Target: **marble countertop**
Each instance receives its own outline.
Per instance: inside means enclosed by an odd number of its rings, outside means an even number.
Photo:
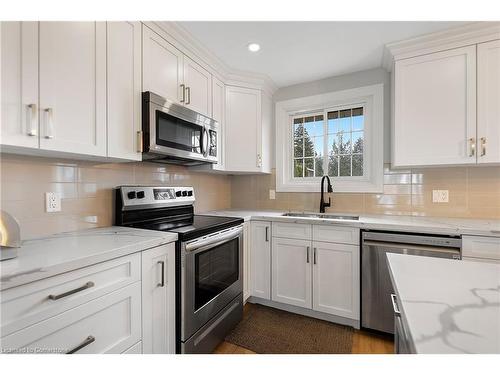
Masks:
[[[18,249],[18,257],[0,262],[0,290],[6,289],[83,267],[154,247],[177,240],[177,234],[123,227],[107,227],[57,234],[43,238],[23,241],[22,247]]]
[[[340,220],[308,218],[285,217],[281,215],[286,211],[244,210],[230,209],[232,210],[221,210],[202,213],[209,215],[234,216],[243,218],[247,221],[251,219],[254,220],[265,220],[317,224],[331,224],[358,227],[364,229],[385,230],[426,233],[449,235],[476,235],[500,237],[500,220],[468,219],[433,217],[405,216],[387,215],[371,215],[359,214],[359,220],[355,221],[347,220]],[[358,214],[347,213],[346,215],[354,215],[358,216]]]
[[[500,265],[484,263],[395,254],[387,255],[392,280],[398,299],[398,306],[402,313],[403,323],[409,334],[411,350],[417,353],[500,353]]]

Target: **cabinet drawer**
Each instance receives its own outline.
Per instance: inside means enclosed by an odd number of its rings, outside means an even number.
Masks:
[[[500,260],[500,238],[492,237],[470,236],[462,236],[462,256],[467,257],[480,258],[485,259]]]
[[[466,261],[470,261],[483,263],[500,264],[500,259],[492,259],[480,258],[466,257],[462,257],[462,260]]]
[[[285,222],[273,222],[272,227],[272,236],[275,237],[289,238],[302,239],[312,239],[312,226],[309,224],[283,223]]]
[[[330,225],[313,225],[313,240],[316,241],[329,242],[359,245],[359,229],[350,227]]]
[[[140,280],[140,254],[137,253],[48,278],[0,292],[0,307],[1,337],[30,325],[51,317],[132,283]],[[75,292],[62,297],[57,297],[69,292]],[[48,296],[52,296],[57,299],[52,299]]]
[[[64,353],[73,350],[77,353],[121,353],[136,343],[141,340],[141,284],[138,282],[98,298],[63,313],[2,338],[1,347],[4,352],[39,353]]]

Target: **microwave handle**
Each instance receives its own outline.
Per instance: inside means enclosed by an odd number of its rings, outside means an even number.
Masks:
[[[202,150],[201,150],[204,157],[207,157],[208,153],[209,142],[208,141],[208,136],[209,134],[206,127],[203,128],[202,145]]]

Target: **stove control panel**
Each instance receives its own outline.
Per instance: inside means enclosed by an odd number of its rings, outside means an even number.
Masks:
[[[171,206],[193,204],[195,200],[194,191],[193,187],[156,187],[134,186],[123,186],[119,188],[124,206],[140,206],[149,205],[164,206],[166,205]]]

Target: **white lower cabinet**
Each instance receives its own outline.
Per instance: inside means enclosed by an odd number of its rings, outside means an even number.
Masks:
[[[494,263],[500,262],[500,237],[476,236],[462,236],[462,252],[463,260],[473,260]]]
[[[322,312],[357,320],[359,319],[359,302],[360,298],[359,269],[359,246],[354,245],[320,242],[313,242],[313,309]]]
[[[272,300],[278,302],[306,308],[312,308],[312,294],[311,283],[312,279],[311,256],[311,242],[307,240],[294,239],[290,239],[274,237],[272,244]]]
[[[270,300],[271,296],[271,223],[263,221],[251,221],[250,232],[251,249],[250,256],[250,285],[251,295],[257,297]]]
[[[128,286],[79,306],[65,312],[16,332],[1,339],[1,347],[4,352],[35,353],[66,353],[70,354],[77,353],[121,353],[141,339],[141,285],[139,281]]]
[[[143,340],[142,347],[143,353],[156,354],[175,354],[175,348],[175,244],[168,244],[142,252],[142,309],[143,313],[142,328]]]

